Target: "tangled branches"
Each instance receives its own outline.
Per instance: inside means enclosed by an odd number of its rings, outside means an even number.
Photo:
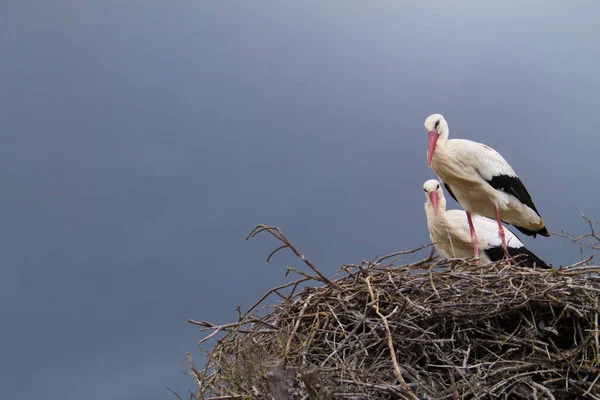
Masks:
[[[190,358],[190,374],[198,386],[197,399],[275,399],[279,400],[380,399],[566,399],[581,398],[600,399],[600,345],[598,321],[599,267],[578,265],[554,270],[534,270],[518,266],[518,258],[509,267],[504,261],[480,268],[465,260],[438,260],[430,256],[415,263],[400,266],[382,265],[383,258],[358,265],[345,265],[334,278],[328,279],[294,247],[277,228],[261,226],[259,230],[269,232],[305,262],[315,275],[301,273],[297,280],[271,290],[233,323],[219,326],[204,322],[189,321],[201,326],[210,338],[220,332],[224,333],[209,353],[205,367],[198,370]],[[271,294],[281,297],[277,304],[266,304]],[[299,284],[307,282],[317,284],[297,290]]]

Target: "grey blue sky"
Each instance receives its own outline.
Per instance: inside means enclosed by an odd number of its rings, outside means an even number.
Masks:
[[[600,4],[596,1],[262,1],[191,0],[171,1],[11,0],[0,5],[0,279],[0,399],[170,400],[166,385],[185,394],[193,383],[181,373],[185,350],[197,355],[198,330],[185,322],[188,318],[225,322],[235,318],[234,305],[248,306],[269,288],[285,281],[285,266],[296,261],[282,254],[266,265],[263,260],[275,243],[265,237],[246,243],[244,237],[257,222],[278,225],[311,260],[330,276],[342,265],[428,243],[421,184],[434,176],[425,163],[427,136],[422,123],[431,112],[443,113],[450,124],[450,135],[484,142],[501,152],[521,176],[551,231],[586,231],[578,213],[600,219],[598,174],[600,89],[598,30]],[[579,261],[579,250],[564,239],[521,238],[540,257],[556,265]]]

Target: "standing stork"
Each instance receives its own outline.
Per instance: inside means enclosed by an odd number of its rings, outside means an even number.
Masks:
[[[527,190],[513,169],[499,153],[484,144],[464,139],[454,139],[448,140],[449,132],[448,124],[441,114],[433,114],[426,119],[424,124],[429,136],[427,158],[428,164],[438,176],[448,192],[465,209],[475,257],[478,258],[477,234],[473,224],[471,214],[485,216],[496,220],[498,231],[504,250],[508,254],[505,234],[502,221],[512,225],[526,235],[534,237],[538,234],[549,237],[549,233]]]
[[[433,179],[425,182],[423,186],[426,198],[425,210],[430,237],[438,251],[444,258],[463,258],[473,256],[470,237],[470,228],[465,217],[465,210],[446,210],[446,200],[439,182]],[[474,215],[471,220],[478,233],[478,247],[481,251],[481,264],[486,264],[503,259],[505,252],[497,234],[497,226],[495,221],[485,217]],[[550,268],[547,264],[526,248],[518,238],[509,230],[505,228],[507,251],[511,257],[519,256],[517,262],[531,268],[535,266],[542,268]]]

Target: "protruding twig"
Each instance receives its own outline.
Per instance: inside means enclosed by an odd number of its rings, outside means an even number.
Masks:
[[[312,278],[304,277],[293,282],[285,284],[275,287],[271,289],[257,301],[248,309],[247,314],[254,310],[257,306],[263,302],[268,296],[275,292],[288,287],[293,286],[290,296],[295,292],[295,288],[301,283],[308,281],[308,280]]]
[[[166,388],[170,391],[168,392],[170,392],[180,400],[183,400],[181,396],[176,392],[167,386]]]
[[[426,248],[434,245],[433,243],[429,243],[431,244],[424,245],[414,249],[410,250],[405,250],[389,254],[380,258],[375,261],[376,264],[380,264],[383,261],[387,259],[401,255],[411,254],[417,252]],[[433,249],[432,252],[433,254]]]
[[[585,234],[579,235],[574,235],[568,232],[564,231],[557,233],[553,233],[553,235],[569,239],[574,243],[580,243],[584,239],[589,239],[589,244],[582,244],[582,246],[587,247],[593,250],[600,250],[600,237],[596,232],[594,226],[594,222],[583,214],[580,215],[586,222],[589,228],[590,232]],[[596,224],[600,225],[600,222],[596,221]]]
[[[323,275],[284,235],[280,228],[268,226],[261,224],[255,227],[247,236],[246,240],[255,236],[260,233],[265,231],[269,233],[278,240],[282,242],[283,244],[270,253],[267,259],[267,263],[273,255],[281,249],[288,248],[310,268],[316,273],[321,281],[329,286],[339,288],[339,286]]]
[[[201,381],[201,376],[197,369],[189,352],[185,352],[189,364],[191,373],[196,383],[199,388],[202,388]]]

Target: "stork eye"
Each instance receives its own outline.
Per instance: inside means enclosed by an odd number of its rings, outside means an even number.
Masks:
[[[427,194],[427,189],[424,188],[424,190]]]
[[[440,189],[440,185],[438,183],[436,190],[439,190]]]
[[[434,128],[436,131],[440,123],[439,119],[438,122],[437,120],[434,126]]]

